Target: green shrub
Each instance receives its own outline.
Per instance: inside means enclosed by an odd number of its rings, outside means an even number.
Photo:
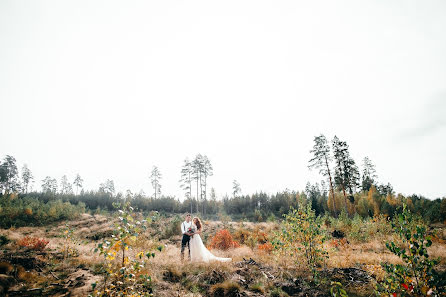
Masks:
[[[147,262],[151,257],[155,257],[155,253],[151,250],[141,251],[136,253],[136,246],[137,238],[147,227],[147,222],[136,220],[136,216],[132,208],[128,202],[124,204],[114,204],[118,211],[118,217],[119,221],[115,225],[114,233],[110,240],[107,239],[97,245],[95,251],[104,257],[103,264],[103,273],[104,275],[103,284],[99,286],[95,283],[93,285],[93,294],[89,296],[101,297],[124,296],[152,296],[152,277],[146,272]]]
[[[268,216],[267,221],[270,222],[276,222],[277,220],[276,215],[275,217],[274,213],[272,213]]]
[[[264,220],[262,214],[262,212],[258,209],[256,209],[254,213],[254,221],[258,222],[262,222]]]
[[[0,201],[0,206],[2,210],[0,214],[0,227],[5,228],[27,226],[39,226],[62,220],[71,220],[80,216],[80,214],[85,212],[85,205],[81,203],[74,205],[69,202],[64,202],[61,200],[53,200],[45,202],[32,197],[4,197]]]
[[[347,293],[340,282],[331,282],[330,292],[330,296],[335,297],[348,297]]]
[[[386,243],[386,247],[394,254],[401,258],[404,264],[390,264],[384,263],[382,265],[387,274],[384,280],[378,284],[377,288],[379,293],[387,294],[397,296],[440,296],[440,292],[446,292],[446,280],[433,268],[440,261],[437,259],[430,259],[427,250],[432,244],[431,238],[427,234],[427,228],[415,217],[410,212],[403,204],[403,212],[396,217],[392,223],[393,230],[398,234],[402,241],[401,245],[395,244],[395,242]]]
[[[166,226],[162,233],[161,238],[162,239],[168,239],[172,237],[173,236],[181,235],[182,233],[181,228],[181,224],[183,220],[179,215],[175,215]]]
[[[290,212],[285,215],[285,219],[282,223],[282,228],[281,232],[277,234],[276,238],[272,242],[274,249],[281,251],[293,258],[294,258],[297,263],[301,263],[299,256],[304,258],[306,263],[306,267],[310,269],[315,280],[318,274],[317,268],[326,257],[327,259],[327,253],[324,248],[323,244],[326,239],[325,233],[321,226],[322,221],[321,217],[316,217],[315,213],[310,204],[306,205],[300,204],[298,209],[291,208]]]
[[[354,241],[361,242],[366,242],[368,239],[368,233],[366,232],[365,231],[367,223],[367,219],[363,219],[360,215],[356,214],[355,215],[351,222],[351,228],[349,233],[348,234],[349,239]]]

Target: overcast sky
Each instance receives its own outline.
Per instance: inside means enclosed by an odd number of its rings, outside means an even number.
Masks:
[[[108,178],[114,180],[117,190],[153,193],[148,179],[152,165],[157,165],[163,175],[161,192],[183,198],[178,184],[182,162],[187,157],[192,158],[198,153],[206,154],[214,165],[214,176],[208,181],[220,196],[231,192],[232,180],[238,180],[245,195],[262,190],[270,193],[286,189],[303,190],[306,183],[320,181],[322,177],[307,168],[314,136],[323,133],[330,139],[335,135],[349,143],[351,154],[359,164],[365,155],[375,163],[380,183],[390,182],[400,194],[420,194],[431,198],[446,197],[446,1],[258,1],[31,1],[1,0],[0,8],[0,156],[13,155],[21,166],[26,162],[37,179],[34,188],[40,189],[41,180],[47,175],[58,178],[65,174],[72,180],[77,172],[84,178],[86,189],[95,189]]]

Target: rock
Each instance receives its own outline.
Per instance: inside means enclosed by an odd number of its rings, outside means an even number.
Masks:
[[[102,281],[102,277],[94,274],[90,271],[85,269],[83,270],[78,270],[67,276],[67,280],[64,287],[69,290],[71,296],[87,296],[92,290],[92,283],[98,283]]]

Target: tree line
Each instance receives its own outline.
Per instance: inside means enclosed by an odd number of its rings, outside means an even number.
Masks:
[[[300,203],[310,203],[317,215],[329,214],[336,217],[342,212],[350,216],[359,215],[363,217],[372,217],[378,215],[394,216],[404,202],[415,212],[432,221],[446,221],[446,198],[431,200],[415,195],[406,197],[400,194],[396,195],[391,184],[379,184],[375,166],[369,157],[362,158],[361,171],[356,162],[351,156],[348,144],[335,136],[330,143],[323,134],[315,137],[313,148],[309,151],[312,155],[308,167],[319,171],[323,179],[320,183],[307,184],[304,191],[300,192],[287,190],[274,194],[268,194],[261,192],[249,195],[242,195],[240,184],[234,179],[231,196],[225,195],[221,200],[217,200],[214,188],[209,189],[208,182],[213,175],[213,167],[210,160],[206,155],[198,154],[192,159],[186,158],[181,168],[179,184],[184,193],[183,202],[175,197],[162,195],[162,175],[158,166],[153,166],[149,178],[154,193],[147,195],[142,191],[136,194],[129,190],[124,193],[116,193],[113,180],[108,179],[99,185],[98,189],[86,191],[83,187],[83,180],[78,173],[71,182],[64,174],[59,182],[54,178],[47,176],[41,182],[41,191],[31,191],[35,181],[32,172],[25,163],[19,173],[15,158],[8,155],[0,162],[0,193],[5,196],[16,192],[21,197],[33,197],[45,202],[59,199],[75,204],[84,203],[89,210],[103,209],[112,211],[114,202],[125,200],[131,201],[132,205],[142,211],[157,211],[169,213],[196,213],[206,217],[213,217],[226,214],[236,219],[244,219],[260,221],[268,219],[280,218],[287,213],[291,206],[297,208]]]
[[[362,192],[367,192],[373,187],[378,188],[383,195],[393,194],[393,188],[389,183],[386,185],[377,185],[377,176],[375,166],[372,162],[369,157],[365,156],[362,161],[362,175],[355,161],[351,156],[347,142],[341,140],[335,135],[330,144],[324,134],[314,137],[314,146],[310,152],[313,156],[309,161],[308,168],[317,170],[326,179],[321,181],[321,190],[325,192],[326,182],[328,182],[329,192],[327,205],[335,216],[343,209],[348,213],[349,203],[354,203],[355,199],[354,193]],[[335,191],[342,192],[343,198],[338,202],[335,196]]]

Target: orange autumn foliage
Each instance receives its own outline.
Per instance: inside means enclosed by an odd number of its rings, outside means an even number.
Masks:
[[[269,242],[267,242],[258,246],[259,251],[261,251],[265,253],[270,254],[272,251],[273,247],[271,243]]]
[[[18,241],[17,243],[20,247],[24,247],[28,248],[32,250],[42,250],[46,247],[49,242],[48,240],[42,238],[32,237],[26,236]]]
[[[230,248],[234,248],[239,247],[239,243],[235,241],[230,233],[227,229],[222,229],[217,232],[213,238],[212,236],[211,242],[208,246],[209,249],[215,249],[226,250]]]
[[[345,238],[338,239],[334,239],[330,242],[332,246],[339,250],[342,247],[346,246],[348,244],[348,240],[344,237]]]

